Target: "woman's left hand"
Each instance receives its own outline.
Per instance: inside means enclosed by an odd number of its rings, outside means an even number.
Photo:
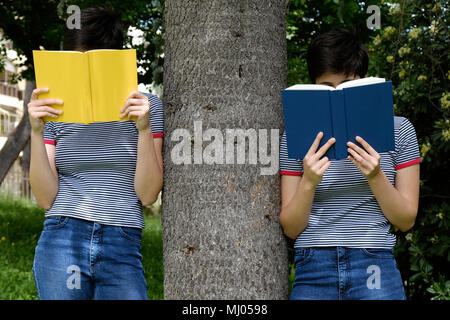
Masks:
[[[365,178],[369,180],[376,176],[381,171],[380,166],[380,156],[365,140],[358,136],[357,135],[356,141],[362,145],[364,149],[360,148],[355,144],[351,142],[347,143],[349,155],[348,159],[357,166]]]
[[[129,121],[131,117],[137,117],[136,124],[137,129],[140,131],[147,130],[150,126],[150,103],[147,97],[143,94],[137,91],[133,91],[127,98],[124,105],[120,111],[120,118],[124,118],[127,117]]]

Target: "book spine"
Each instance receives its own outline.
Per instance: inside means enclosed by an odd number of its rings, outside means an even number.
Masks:
[[[335,137],[335,131],[334,127],[335,127],[334,123],[333,108],[334,110],[333,103],[333,92],[335,91],[328,91],[329,101],[329,111],[331,123],[330,128],[331,128],[330,137],[328,138]],[[330,159],[336,159],[336,144],[333,144],[328,150],[326,154],[326,156]],[[323,144],[327,141],[322,141],[322,145]]]
[[[330,102],[333,126],[333,135],[336,140],[334,147],[335,147],[335,159],[338,160],[343,159],[347,157],[347,131],[345,105],[345,100],[343,90],[335,90],[330,92]]]
[[[95,121],[94,114],[94,110],[92,93],[93,91],[91,75],[92,74],[91,70],[93,69],[91,64],[93,63],[93,58],[92,60],[89,54],[88,55],[89,52],[86,53],[87,59],[88,76],[89,80],[89,96],[87,97],[89,101],[89,108],[88,113],[90,118],[88,123],[91,123]]]
[[[343,110],[345,129],[345,157],[349,156],[348,155],[347,148],[347,142],[349,142],[351,138],[349,132],[349,119],[346,100],[346,95],[344,90],[342,90],[343,104]]]

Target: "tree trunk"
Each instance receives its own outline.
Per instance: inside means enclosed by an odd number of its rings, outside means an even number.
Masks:
[[[164,163],[165,168],[162,207],[165,299],[286,299],[288,295],[288,265],[286,240],[279,225],[280,201],[280,177],[278,171],[278,145],[283,123],[282,118],[281,91],[286,85],[286,22],[287,0],[208,1],[198,0],[165,0],[165,35],[164,93],[165,115]],[[227,139],[227,129],[255,130],[259,148],[251,144],[255,137],[247,139],[245,150],[245,164],[239,164],[238,158],[243,156],[242,151],[233,151],[231,159],[226,145],[239,145],[239,139]],[[276,158],[275,173],[262,175],[261,147],[267,146]],[[175,129],[189,130],[189,140],[179,142],[181,137],[174,134]],[[176,151],[183,149],[189,153],[181,165]],[[258,130],[267,129],[267,137]],[[258,155],[258,165],[253,159]],[[276,136],[271,142],[271,134]]]
[[[6,175],[21,151],[25,148],[28,142],[30,137],[31,129],[28,116],[28,110],[27,106],[30,100],[32,92],[35,87],[35,82],[27,81],[26,82],[24,100],[24,112],[21,120],[18,125],[12,133],[10,133],[6,142],[0,152],[0,186],[3,181]]]

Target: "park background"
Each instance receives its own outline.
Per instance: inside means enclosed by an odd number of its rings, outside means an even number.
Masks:
[[[287,52],[287,85],[309,82],[305,56],[308,45],[316,34],[338,27],[351,29],[366,44],[369,54],[369,76],[377,76],[392,80],[394,88],[394,113],[408,118],[416,128],[422,160],[420,206],[415,226],[406,233],[397,232],[398,239],[395,254],[409,300],[450,299],[449,263],[450,259],[449,240],[449,165],[450,133],[448,84],[450,80],[449,59],[450,54],[448,33],[449,9],[448,1],[370,1],[330,0],[320,1],[290,0],[286,28]],[[63,27],[68,15],[65,11],[68,5],[75,4],[83,8],[101,4],[109,4],[118,9],[130,32],[126,45],[137,49],[140,88],[153,91],[161,96],[163,80],[165,26],[163,19],[164,1],[63,1],[0,1],[0,25],[2,40],[0,55],[1,87],[0,98],[22,100],[21,107],[26,106],[27,87],[18,83],[32,83],[34,76],[32,66],[31,51],[41,46],[47,49],[60,49]],[[0,200],[0,299],[37,299],[31,268],[36,244],[42,229],[44,211],[33,203],[27,182],[27,172],[29,164],[29,151],[26,142],[19,155],[3,148],[0,152],[1,191]],[[145,209],[146,228],[143,233],[142,252],[150,299],[163,299],[163,243],[161,231],[161,198],[157,203]],[[8,108],[1,105],[1,127],[2,145],[19,135],[18,130],[26,131],[21,118],[27,111]],[[369,29],[366,22],[373,12],[367,12],[368,5],[376,5],[380,11],[380,28]],[[290,286],[293,279],[293,252],[289,242]],[[17,72],[7,72],[4,66],[13,63]],[[16,159],[10,167],[11,154]]]

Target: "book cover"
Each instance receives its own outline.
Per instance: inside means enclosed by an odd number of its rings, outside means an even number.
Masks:
[[[48,87],[50,92],[39,95],[39,99],[52,98],[63,100],[63,106],[53,105],[51,107],[63,109],[63,113],[57,118],[44,117],[45,121],[84,123],[107,121],[120,121],[128,119],[120,119],[120,109],[124,105],[126,98],[133,90],[137,90],[137,72],[136,53],[135,49],[114,50],[104,49],[83,52],[75,51],[44,51],[34,50],[33,55],[37,88]]]
[[[360,146],[354,139],[357,135],[366,140],[378,153],[395,150],[394,137],[394,123],[392,89],[392,83],[381,78],[370,77],[346,82],[335,88],[323,85],[295,85],[282,91],[282,100],[288,151],[289,158],[303,159],[313,142],[316,136],[321,130],[324,134],[319,148],[328,141],[330,137],[335,137],[336,143],[327,151],[326,155],[329,159],[336,160],[347,158],[347,142],[351,141]]]

